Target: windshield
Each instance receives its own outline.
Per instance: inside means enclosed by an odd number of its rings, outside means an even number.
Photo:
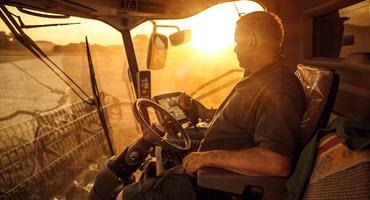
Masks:
[[[94,102],[90,78],[90,71],[86,54],[85,36],[87,36],[90,46],[97,84],[104,109],[105,119],[114,153],[120,152],[141,135],[131,110],[133,98],[128,76],[128,67],[122,44],[122,40],[120,32],[101,22],[73,17],[66,19],[47,19],[28,15],[20,12],[15,7],[7,7],[14,18],[20,24],[19,17],[26,26],[52,24],[64,24],[57,26],[48,26],[36,28],[23,29],[48,56],[49,60],[42,56],[42,61],[33,56],[30,51],[19,43],[4,23],[0,22],[0,166],[0,199],[22,199],[26,197],[30,199],[85,199],[98,171],[104,167],[107,159],[113,154]],[[79,23],[69,25],[63,23]]]
[[[210,8],[190,18],[175,20],[159,20],[155,21],[157,25],[173,25],[178,26],[181,30],[190,29],[192,32],[192,39],[189,43],[178,46],[169,46],[165,68],[151,71],[152,81],[152,92],[153,96],[165,93],[177,91],[186,92],[209,107],[213,107],[217,108],[232,88],[243,76],[243,72],[234,53],[234,31],[236,22],[239,17],[238,12],[243,14],[264,9],[258,3],[251,1],[240,1],[235,4],[230,2],[217,5]],[[146,22],[132,30],[133,41],[140,70],[146,70],[147,46],[149,37],[152,31],[153,27],[152,23]],[[170,28],[157,28],[157,32],[163,34],[167,35],[176,31],[176,29]]]

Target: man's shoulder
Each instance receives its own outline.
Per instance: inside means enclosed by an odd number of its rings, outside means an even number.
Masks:
[[[266,87],[278,93],[290,93],[293,91],[302,89],[302,86],[300,82],[293,72],[287,67],[282,65],[274,69],[264,77],[264,81],[266,85]]]
[[[257,74],[251,75],[243,79],[237,84],[236,89],[242,93],[247,93],[252,95],[254,93],[267,93],[271,95],[278,93],[284,93],[290,95],[300,95],[304,94],[302,86],[299,80],[295,75],[292,70],[288,67],[282,64],[276,65],[278,66],[268,68],[262,72]]]

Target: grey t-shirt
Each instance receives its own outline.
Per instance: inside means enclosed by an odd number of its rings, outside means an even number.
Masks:
[[[236,150],[259,146],[265,147],[275,152],[286,156],[293,159],[296,155],[295,154],[300,147],[297,146],[300,132],[300,125],[305,107],[305,100],[302,86],[297,77],[284,66],[280,64],[276,64],[265,68],[258,72],[252,74],[239,82],[217,112],[213,119],[199,150],[204,151],[220,149],[227,150]]]

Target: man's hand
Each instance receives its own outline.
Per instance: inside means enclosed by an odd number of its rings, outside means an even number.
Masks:
[[[205,167],[207,166],[206,157],[207,152],[193,152],[189,154],[183,159],[183,168],[185,169],[186,173],[190,175],[190,176],[194,176],[197,170],[203,167]]]
[[[187,95],[186,93],[182,93],[179,97],[178,102],[179,108],[182,110],[188,110],[192,108],[192,100],[191,96]]]
[[[198,119],[199,117],[200,119],[200,114],[199,114],[197,106],[194,103],[195,99],[194,101],[190,96],[185,93],[183,93],[179,96],[178,103],[179,107],[185,114],[188,118],[197,123]]]
[[[179,96],[178,103],[179,107],[186,115],[189,118],[193,121],[195,121],[199,118],[206,121],[210,121],[216,111],[216,109],[208,109],[202,104],[198,101],[194,99],[192,99],[192,97],[185,93],[183,93]]]

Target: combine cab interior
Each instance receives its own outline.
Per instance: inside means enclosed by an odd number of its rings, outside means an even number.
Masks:
[[[1,0],[0,8],[0,199],[115,199],[119,190],[133,182],[161,174],[165,170],[180,164],[183,157],[192,151],[196,151],[209,125],[209,121],[190,119],[178,106],[179,95],[186,93],[210,108],[218,108],[239,80],[248,75],[240,66],[234,51],[235,44],[234,37],[235,25],[240,16],[256,11],[268,11],[280,16],[285,30],[285,38],[282,48],[283,62],[298,78],[304,89],[306,105],[301,124],[302,131],[301,136],[305,146],[294,166],[293,172],[287,177],[261,177],[247,176],[216,168],[202,168],[197,172],[196,181],[199,186],[220,191],[233,199],[370,199],[370,7],[369,0],[255,0],[226,1],[222,0],[113,0],[109,1],[97,0],[51,0],[47,1],[31,0]],[[128,177],[118,177],[107,168],[115,164],[125,168]],[[171,124],[172,135],[163,134],[162,124]],[[347,142],[358,136],[352,145],[360,148],[352,148]],[[345,132],[352,128],[349,135],[339,135],[340,129]],[[93,196],[105,192],[106,196]],[[348,127],[339,124],[345,122]]]

